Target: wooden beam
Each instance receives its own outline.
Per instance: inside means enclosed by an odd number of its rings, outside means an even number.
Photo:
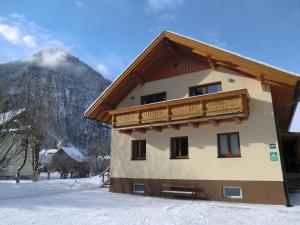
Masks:
[[[241,119],[239,117],[235,117],[234,119],[233,117],[233,121],[237,124],[240,124],[241,123]]]
[[[232,63],[231,62],[222,60],[214,59],[216,62],[216,63],[227,66],[234,68],[240,67],[236,64]]]
[[[263,91],[267,91],[268,90],[268,86],[265,82],[264,75],[261,75],[260,78],[261,84]]]
[[[290,92],[294,93],[294,88],[296,88],[290,85],[274,81],[275,80],[271,80],[267,78],[266,78],[264,74],[261,75],[259,80],[260,80],[262,85],[268,85],[274,87],[278,87],[286,90],[290,90]]]
[[[216,69],[216,63],[212,58],[210,55],[207,55],[206,59],[207,58],[208,65],[209,63],[210,68],[215,69]]]
[[[117,132],[125,134],[130,134],[134,131],[131,129],[127,130],[120,130]]]
[[[155,131],[160,132],[162,131],[162,127],[150,127],[150,129]]]
[[[213,126],[218,126],[219,124],[219,122],[215,120],[209,120],[209,123],[215,125]]]
[[[102,106],[101,104],[101,109],[107,111],[114,109],[114,106],[112,105],[107,104],[103,104]]]
[[[199,127],[199,123],[197,122],[192,122],[188,123],[188,126],[192,127],[197,128]]]
[[[135,132],[145,133],[146,131],[146,129],[144,128],[137,128],[132,130]]]
[[[180,126],[178,125],[168,125],[168,128],[173,128],[171,129],[179,130],[180,128]]]

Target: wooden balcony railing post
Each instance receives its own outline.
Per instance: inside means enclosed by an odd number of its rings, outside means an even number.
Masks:
[[[142,124],[142,114],[140,110],[138,112],[138,123],[139,125]]]
[[[170,106],[168,106],[166,107],[167,111],[167,121],[170,121],[171,119],[171,111]]]

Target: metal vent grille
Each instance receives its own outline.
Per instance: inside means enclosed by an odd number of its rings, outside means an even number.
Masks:
[[[227,198],[242,198],[242,191],[240,187],[223,187],[223,196]]]

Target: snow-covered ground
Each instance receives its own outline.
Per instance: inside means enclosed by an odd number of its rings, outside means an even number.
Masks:
[[[63,225],[67,224],[78,225],[111,224],[118,224],[122,225],[133,224],[147,224],[164,225],[168,224],[172,225],[183,224],[191,225],[196,224],[257,224],[282,224],[286,225],[291,224],[300,225],[300,204],[290,208],[283,206],[262,205],[206,201],[178,200],[113,193],[108,192],[106,188],[99,189],[99,177],[67,180],[47,180],[34,183],[27,181],[16,184],[11,181],[0,181],[0,224],[6,225],[19,224],[37,224],[41,225],[46,224]],[[300,203],[300,195],[294,195],[293,197],[296,202]]]

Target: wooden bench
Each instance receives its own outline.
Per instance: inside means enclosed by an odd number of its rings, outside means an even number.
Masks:
[[[195,185],[186,185],[170,184],[166,184],[161,188],[160,193],[161,197],[175,196],[180,197],[190,197],[194,199],[196,196],[197,190],[197,186]]]

